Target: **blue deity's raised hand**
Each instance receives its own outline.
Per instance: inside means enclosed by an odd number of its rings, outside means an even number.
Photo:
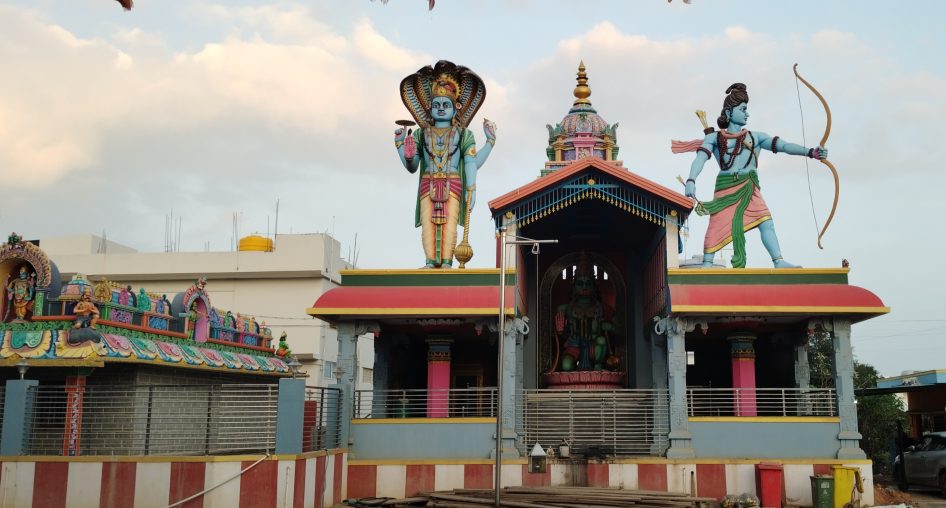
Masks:
[[[488,142],[495,144],[496,138],[496,124],[488,119],[484,119],[483,126],[484,133]]]
[[[394,131],[395,141],[395,142],[399,142],[404,140],[406,136],[406,129],[402,127],[400,127]]]
[[[828,150],[825,148],[820,146],[815,148],[811,148],[808,153],[808,157],[820,160],[824,160],[828,158]]]
[[[695,180],[688,180],[685,185],[685,194],[687,197],[696,198]]]

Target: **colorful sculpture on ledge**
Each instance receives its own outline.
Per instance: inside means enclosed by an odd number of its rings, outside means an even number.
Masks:
[[[282,358],[288,358],[292,356],[292,352],[287,343],[287,333],[282,331],[281,337],[280,335],[278,346],[275,352],[276,356]]]
[[[92,295],[91,290],[86,289],[75,306],[73,312],[76,316],[73,327],[68,336],[68,343],[71,345],[78,345],[90,341],[97,343],[101,341],[102,337],[96,329],[96,325],[99,318],[99,310],[91,300]]]
[[[152,310],[151,299],[147,294],[144,288],[140,288],[139,293],[137,300],[137,306],[139,311],[144,312],[149,312]]]
[[[8,317],[12,307],[15,313],[15,321],[25,321],[27,316],[29,304],[32,302],[35,295],[35,284],[36,274],[31,272],[26,265],[21,265],[18,272],[18,276],[7,285],[7,296],[8,302],[7,313]]]
[[[496,141],[496,125],[484,119],[485,147],[477,153],[473,132],[466,128],[482,104],[486,94],[484,83],[471,69],[442,60],[432,66],[427,66],[404,78],[400,85],[401,99],[420,128],[412,133],[406,128],[414,122],[398,121],[402,126],[395,131],[395,143],[402,165],[411,173],[419,171],[420,179],[415,214],[415,227],[421,227],[426,268],[446,268],[452,266],[457,240],[457,226],[462,221],[467,230],[469,222],[468,217],[475,204],[477,171],[484,165]],[[463,263],[473,255],[471,251],[456,254]]]
[[[586,255],[583,253],[576,267],[570,301],[558,307],[554,320],[557,356],[552,365],[553,373],[557,367],[560,372],[614,370],[619,366],[619,360],[613,353],[610,335],[614,330],[614,310],[600,301],[596,282],[592,266]]]
[[[828,151],[823,147],[807,148],[761,132],[747,130],[745,126],[749,117],[747,106],[749,98],[745,84],[735,83],[727,88],[721,113],[717,120],[718,131],[707,126],[704,112],[696,112],[704,126],[705,139],[686,142],[673,141],[672,146],[674,153],[694,151],[696,155],[685,183],[685,195],[696,199],[696,180],[710,158],[715,157],[721,167],[716,179],[713,201],[697,203],[696,211],[700,215],[710,214],[704,245],[703,267],[712,267],[715,253],[732,242],[734,252],[731,265],[736,268],[744,268],[746,264],[745,233],[758,226],[763,244],[769,253],[776,268],[789,268],[796,267],[783,259],[771,215],[761,194],[757,172],[759,157],[762,150],[826,160]]]

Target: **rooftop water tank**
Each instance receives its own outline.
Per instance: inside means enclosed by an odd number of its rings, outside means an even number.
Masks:
[[[273,241],[272,239],[257,235],[252,235],[240,238],[238,251],[273,252]]]

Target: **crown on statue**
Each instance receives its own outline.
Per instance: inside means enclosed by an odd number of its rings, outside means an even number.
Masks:
[[[587,252],[581,251],[575,272],[575,278],[584,277],[593,279],[595,278],[594,269]]]
[[[441,74],[434,83],[432,87],[431,94],[434,97],[448,97],[455,102],[459,94],[459,83],[452,77],[447,74]]]

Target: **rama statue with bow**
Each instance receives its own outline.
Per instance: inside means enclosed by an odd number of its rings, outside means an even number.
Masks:
[[[673,141],[672,149],[676,153],[695,151],[696,155],[685,183],[685,195],[696,199],[696,181],[708,159],[715,158],[721,168],[716,178],[713,201],[697,202],[696,212],[700,215],[710,215],[704,243],[703,267],[712,267],[715,253],[731,242],[733,246],[732,267],[744,268],[746,263],[745,232],[755,228],[760,230],[762,242],[777,269],[796,267],[783,259],[771,214],[762,196],[757,171],[761,151],[811,157],[824,161],[827,157],[827,150],[823,147],[808,148],[762,132],[750,131],[745,128],[749,115],[747,110],[748,96],[746,84],[736,83],[727,88],[722,110],[716,121],[721,130],[710,129],[705,123],[705,114],[697,113],[703,123],[705,138],[688,142]]]
[[[483,81],[470,69],[442,60],[432,66],[427,66],[404,78],[400,85],[401,98],[419,127],[412,133],[403,126],[395,131],[395,145],[402,164],[411,173],[419,172],[419,185],[415,210],[415,227],[421,227],[426,268],[450,268],[455,254],[462,263],[469,259],[456,251],[458,223],[463,223],[466,235],[469,227],[469,215],[475,203],[477,171],[485,162],[495,142],[495,124],[484,119],[486,145],[477,153],[474,135],[467,127],[482,104],[486,93]],[[400,121],[405,126],[413,123]],[[468,245],[465,240],[460,246]]]

